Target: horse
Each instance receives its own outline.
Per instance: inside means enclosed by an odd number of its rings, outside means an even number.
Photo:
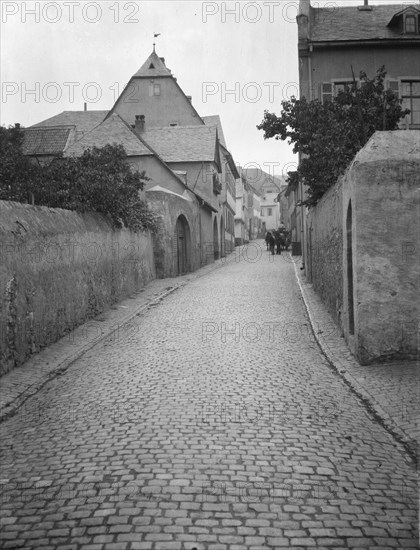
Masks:
[[[277,230],[273,232],[273,235],[275,239],[276,249],[276,253],[277,255],[281,255],[281,251],[284,244],[284,239],[283,234],[281,231]]]
[[[273,233],[269,232],[267,232],[265,239],[267,246],[267,250],[271,250],[270,251],[273,256],[275,252],[275,239]]]

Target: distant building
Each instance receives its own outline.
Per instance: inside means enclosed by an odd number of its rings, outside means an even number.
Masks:
[[[257,168],[248,168],[244,170],[248,181],[260,198],[261,220],[261,224],[264,225],[266,231],[270,231],[278,228],[280,224],[280,210],[279,193],[287,187],[284,177],[274,176],[269,174]]]
[[[250,238],[250,220],[249,197],[251,193],[251,189],[247,181],[245,173],[239,165],[237,169],[239,176],[236,182],[236,211],[234,219],[235,235],[235,246],[241,246],[249,242]]]
[[[252,203],[250,213],[251,217],[250,222],[250,227],[249,231],[250,235],[250,240],[254,240],[265,236],[265,230],[263,233],[262,227],[263,227],[261,215],[261,198],[259,194],[252,185],[249,185],[250,189],[250,194],[252,194]]]

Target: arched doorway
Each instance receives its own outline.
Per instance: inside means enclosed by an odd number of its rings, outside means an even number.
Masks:
[[[219,251],[218,232],[217,219],[215,216],[214,220],[213,229],[213,238],[214,256],[214,260],[220,259],[219,258]]]
[[[190,252],[191,248],[190,235],[190,231],[188,223],[186,219],[182,214],[178,218],[176,223],[174,241],[176,245],[175,255],[176,259],[176,275],[181,275],[191,270],[190,263]]]
[[[224,219],[222,215],[220,223],[220,256],[223,257],[225,256],[225,241],[224,234],[225,230],[224,225]]]
[[[353,275],[353,265],[352,242],[353,233],[352,224],[352,206],[350,201],[348,206],[346,222],[347,246],[347,282],[348,304],[349,332],[352,336],[354,333],[354,298]]]

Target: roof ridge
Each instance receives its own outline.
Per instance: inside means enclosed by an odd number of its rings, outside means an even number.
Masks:
[[[57,116],[64,113],[84,113],[88,114],[91,113],[108,112],[108,110],[106,109],[96,109],[98,110],[93,109],[91,110],[65,110],[60,113],[57,113],[59,114],[54,116]]]
[[[174,131],[181,129],[193,129],[208,130],[212,127],[216,128],[217,131],[217,125],[208,125],[204,124],[202,125],[187,125],[183,126],[179,125],[173,126],[168,126],[152,127],[146,126],[145,130],[144,131],[145,133],[151,130],[172,130],[170,131],[176,130]]]
[[[68,129],[76,128],[76,124],[62,124],[64,125],[48,126],[50,125],[42,126],[38,126],[22,127],[22,130],[27,131],[31,131],[44,130],[63,129],[63,128]]]

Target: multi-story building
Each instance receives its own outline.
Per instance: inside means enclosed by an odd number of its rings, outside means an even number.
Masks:
[[[252,205],[250,225],[250,240],[254,240],[265,236],[265,231],[264,234],[262,230],[261,209],[261,198],[259,194],[253,186],[249,185],[250,189],[250,193],[252,193]]]
[[[370,5],[368,0],[359,6],[341,7],[337,2],[323,8],[311,6],[310,0],[300,0],[300,12],[297,18],[298,32],[300,95],[308,100],[318,99],[323,102],[327,101],[347,84],[359,79],[360,71],[365,71],[371,79],[380,67],[384,65],[387,72],[386,86],[399,94],[403,105],[411,111],[402,123],[403,128],[420,128],[420,8],[418,2],[408,2],[390,5]],[[293,203],[291,216],[296,224],[294,239],[303,240],[304,261],[307,255],[306,210],[302,207],[296,207],[297,201],[304,197],[304,186],[300,183],[298,189],[292,190],[289,195]]]
[[[159,276],[171,276],[193,270],[234,250],[235,181],[238,175],[234,161],[226,146],[219,116],[201,117],[192,104],[192,98],[184,93],[162,57],[154,51],[131,78],[111,109],[106,111],[63,112],[26,130],[25,151],[30,157],[42,154],[43,159],[50,159],[57,154],[78,156],[90,147],[116,143],[124,146],[128,161],[149,178],[145,186],[144,195],[152,206],[162,214],[162,233],[155,238],[155,260]]]
[[[280,222],[280,204],[278,198],[280,192],[286,188],[286,183],[283,177],[271,175],[258,168],[247,168],[245,171],[247,180],[259,197],[261,217],[261,224],[259,234],[268,231],[278,229]]]
[[[235,245],[240,246],[249,242],[250,238],[250,220],[249,197],[251,192],[249,184],[248,184],[244,170],[238,165],[237,170],[239,176],[236,181],[236,211],[234,219],[235,229]]]

